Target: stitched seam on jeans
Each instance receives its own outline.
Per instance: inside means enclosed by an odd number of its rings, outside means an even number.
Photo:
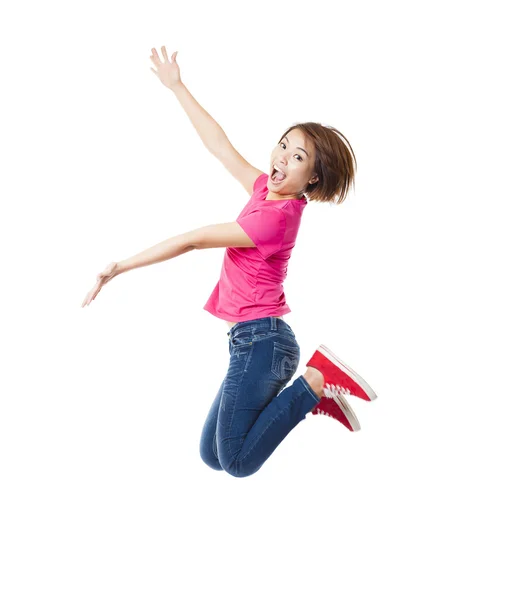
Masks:
[[[288,352],[290,355],[293,351],[293,353],[301,355],[300,354],[300,348],[297,346],[288,346],[279,342],[276,340],[273,341],[275,347],[276,347],[283,352]]]
[[[274,340],[273,344],[273,348],[271,368],[271,373],[280,380],[283,380],[287,377],[282,368],[283,363],[294,370],[293,371],[289,379],[294,375],[300,362],[300,347],[294,347],[286,346]],[[294,363],[296,363],[294,369],[293,367]]]
[[[235,400],[232,409],[231,413],[231,417],[229,423],[227,432],[228,436],[228,449],[229,457],[230,459],[232,454],[231,447],[231,434],[232,426],[235,410],[237,404],[239,392],[241,388],[241,385],[243,381],[246,371],[243,369],[240,381],[237,386],[237,390],[235,396]],[[235,463],[237,459],[235,457],[234,462]],[[252,349],[251,352],[252,354]]]

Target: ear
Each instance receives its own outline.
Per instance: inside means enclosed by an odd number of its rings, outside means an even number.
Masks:
[[[316,176],[308,183],[313,184],[319,180],[320,179]]]

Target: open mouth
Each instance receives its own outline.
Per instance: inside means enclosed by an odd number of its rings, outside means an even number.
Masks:
[[[281,182],[286,179],[286,175],[280,171],[278,171],[274,166],[271,174],[271,178],[272,182],[277,183],[281,183]]]

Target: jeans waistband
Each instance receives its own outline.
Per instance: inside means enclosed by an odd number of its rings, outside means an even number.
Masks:
[[[264,332],[273,331],[284,331],[293,333],[291,327],[283,319],[272,316],[266,317],[236,323],[227,333],[228,337],[233,336],[240,332],[249,331],[252,335]]]

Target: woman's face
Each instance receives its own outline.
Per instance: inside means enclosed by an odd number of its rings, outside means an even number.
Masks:
[[[299,128],[295,128],[290,131],[272,151],[267,185],[269,192],[266,199],[279,199],[301,197],[309,184],[318,181],[318,177],[314,174],[315,153],[314,144],[307,139]],[[279,169],[286,175],[281,182],[274,181],[273,177],[275,173],[274,167]]]

